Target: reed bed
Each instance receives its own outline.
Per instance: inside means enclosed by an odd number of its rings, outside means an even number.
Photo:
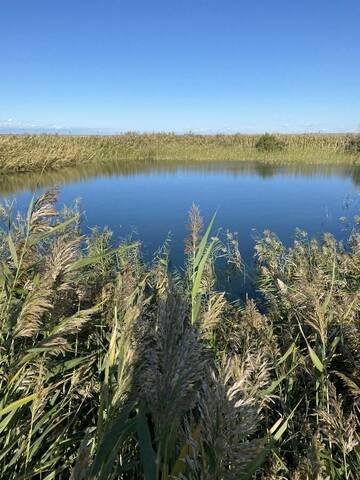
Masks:
[[[52,191],[32,200],[24,217],[7,205],[1,208],[0,279],[0,479],[147,479],[151,480],[190,479],[358,479],[360,471],[359,420],[360,382],[360,225],[356,222],[346,244],[340,244],[329,234],[320,241],[311,240],[299,231],[293,246],[287,250],[275,235],[267,231],[257,243],[258,287],[264,299],[260,310],[254,300],[231,301],[217,287],[217,266],[220,261],[230,277],[243,268],[236,236],[227,231],[221,238],[213,233],[213,219],[206,229],[198,208],[193,206],[189,215],[189,234],[185,244],[185,262],[182,271],[169,271],[169,245],[166,241],[149,265],[142,260],[140,243],[124,241],[115,246],[110,231],[93,230],[89,236],[81,236],[79,215],[75,208],[56,211],[56,192]]]
[[[93,162],[100,163],[135,160],[148,161],[238,161],[248,161],[253,160],[276,164],[281,163],[349,163],[360,164],[360,149],[355,148],[360,143],[356,135],[334,134],[275,135],[284,148],[278,151],[266,151],[256,148],[260,135],[211,135],[143,134],[129,133],[115,136],[71,136],[49,135],[0,135],[0,173],[10,172],[53,169]]]

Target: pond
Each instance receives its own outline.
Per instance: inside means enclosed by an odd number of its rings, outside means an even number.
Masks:
[[[131,236],[142,241],[145,257],[149,259],[170,235],[171,262],[179,267],[182,263],[188,211],[194,202],[200,207],[206,224],[217,210],[215,231],[221,227],[238,233],[240,250],[250,276],[253,260],[255,239],[268,229],[276,233],[285,244],[290,245],[293,240],[296,228],[306,230],[310,236],[320,237],[323,232],[330,232],[340,239],[345,238],[354,216],[360,214],[360,168],[352,166],[310,165],[275,166],[242,162],[180,163],[133,162],[119,164],[91,165],[40,174],[4,175],[0,177],[0,200],[13,199],[18,209],[25,210],[34,190],[58,185],[59,189],[59,204],[71,205],[80,198],[83,215],[83,233],[93,226],[108,227],[114,232],[114,239]],[[242,296],[246,292],[253,293],[253,287],[245,274],[232,289]]]

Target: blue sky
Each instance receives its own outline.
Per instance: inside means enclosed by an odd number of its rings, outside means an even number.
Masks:
[[[134,130],[139,131],[251,132],[272,131],[352,131],[360,129],[360,0],[354,0],[140,0],[2,0],[0,15],[0,127],[12,129],[20,126],[31,129],[31,124],[41,129],[53,127],[94,129],[109,132]]]

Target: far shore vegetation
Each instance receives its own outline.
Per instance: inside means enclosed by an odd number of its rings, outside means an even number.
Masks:
[[[247,135],[241,134],[227,135],[223,134],[211,135],[160,133],[149,134],[127,133],[122,135],[104,136],[38,135],[0,135],[0,173],[24,172],[48,169],[59,169],[65,167],[92,163],[100,164],[117,161],[222,161],[256,161],[273,164],[296,163],[360,164],[360,135],[354,134],[281,134]]]

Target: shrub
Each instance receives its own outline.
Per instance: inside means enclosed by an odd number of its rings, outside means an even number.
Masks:
[[[256,147],[258,150],[265,151],[270,151],[283,150],[285,147],[285,142],[281,140],[274,135],[266,133],[260,137],[256,143]]]
[[[345,151],[351,153],[360,153],[360,133],[359,135],[349,136],[345,145]]]

